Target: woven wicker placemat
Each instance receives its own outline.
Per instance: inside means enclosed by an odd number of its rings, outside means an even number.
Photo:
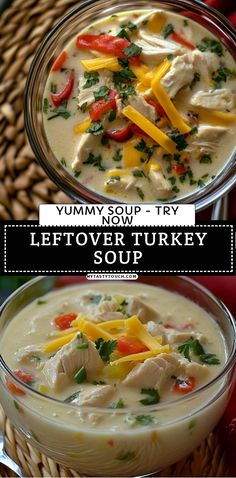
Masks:
[[[66,477],[81,476],[76,471],[64,467],[56,463],[48,457],[42,454],[28,443],[25,439],[14,427],[4,413],[0,405],[0,429],[3,429],[5,433],[5,446],[8,453],[25,471],[29,476],[38,477]],[[176,464],[162,470],[158,476],[163,477],[225,477],[229,476],[225,454],[220,444],[219,433],[216,428],[208,437],[193,453]],[[0,464],[0,477],[12,476],[7,469]]]
[[[33,0],[13,0],[11,6],[5,10],[0,19],[0,148],[0,220],[7,220],[14,219],[18,220],[29,219],[38,219],[38,208],[41,203],[67,203],[72,201],[65,194],[58,190],[57,186],[49,180],[42,169],[35,160],[34,155],[28,143],[24,128],[23,101],[24,87],[29,68],[37,48],[45,35],[62,16],[79,3],[75,0]]]

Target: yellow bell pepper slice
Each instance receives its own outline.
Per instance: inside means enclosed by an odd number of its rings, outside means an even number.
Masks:
[[[160,33],[162,30],[166,22],[166,15],[162,12],[157,12],[153,14],[147,24],[148,29],[153,33]]]
[[[128,104],[122,111],[123,114],[140,128],[146,133],[156,142],[162,146],[168,153],[173,154],[176,152],[176,146],[175,142],[164,133],[134,108]]]
[[[158,101],[164,110],[169,119],[174,127],[178,129],[182,134],[188,133],[191,129],[189,125],[186,124],[184,120],[179,113],[165,90],[160,83],[159,78],[159,73],[157,72],[152,81],[152,90]]]
[[[165,59],[156,69],[153,73],[153,78],[151,78],[156,80],[154,81],[160,81],[163,77],[169,70],[171,66],[171,62],[169,60]]]
[[[88,128],[90,127],[91,121],[90,119],[87,119],[79,123],[74,126],[74,134],[79,135],[85,133]]]
[[[111,71],[119,71],[121,68],[118,61],[116,57],[112,57],[106,56],[108,57],[100,57],[92,59],[86,60],[81,60],[80,62],[84,68],[88,71],[94,71],[105,68]]]
[[[196,110],[198,114],[200,119],[201,120],[207,123],[218,126],[226,126],[231,124],[236,121],[236,114],[220,112],[221,111],[210,111],[206,109],[202,108],[200,108]]]
[[[143,153],[135,148],[139,142],[139,140],[137,140],[137,138],[128,141],[124,144],[123,151],[123,163],[125,168],[133,167],[137,167],[141,165],[141,158],[144,156]]]

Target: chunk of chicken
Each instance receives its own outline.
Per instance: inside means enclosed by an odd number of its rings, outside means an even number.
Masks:
[[[192,141],[188,145],[185,151],[188,152],[194,153],[198,156],[205,153],[212,153],[218,148],[223,135],[227,132],[227,128],[222,126],[217,126],[205,125],[203,124],[199,126],[198,131],[193,137]]]
[[[135,109],[149,120],[154,123],[157,118],[157,116],[155,107],[147,103],[144,97],[139,95],[134,95],[129,97],[128,101],[131,106],[135,108]]]
[[[205,339],[204,335],[198,332],[192,331],[184,331],[178,330],[174,328],[166,328],[161,324],[156,323],[150,320],[147,324],[147,329],[150,334],[154,336],[162,335],[164,338],[165,343],[173,344],[180,343],[184,342],[192,337],[199,340],[201,344],[205,343]]]
[[[123,319],[123,315],[121,312],[117,311],[118,306],[116,301],[112,300],[108,301],[104,300],[105,301],[101,301],[97,309],[95,316],[95,321],[97,322],[101,322],[113,320],[118,320]]]
[[[190,84],[193,79],[193,68],[191,55],[187,54],[176,57],[173,61],[170,69],[161,81],[162,85],[167,92],[171,98],[174,98],[180,89],[189,84]]]
[[[137,179],[133,176],[131,172],[126,171],[122,170],[124,171],[118,169],[117,171],[113,170],[112,171],[112,175],[108,175],[111,176],[105,181],[104,186],[106,191],[111,193],[115,193],[118,192],[132,189],[135,185],[137,181]]]
[[[189,377],[193,377],[197,379],[200,379],[206,376],[206,375],[209,371],[207,366],[198,363],[193,361],[189,362],[185,357],[181,356],[179,359],[179,373]]]
[[[96,136],[91,133],[83,133],[80,138],[77,147],[77,152],[71,166],[74,171],[79,171],[81,168],[84,162],[88,159],[89,153],[96,152],[98,147],[101,143],[101,139],[100,136]]]
[[[235,100],[229,89],[225,88],[221,88],[223,89],[219,89],[208,91],[199,91],[192,96],[190,103],[192,105],[220,111],[225,111],[225,110],[229,111],[233,109],[235,104]]]
[[[135,43],[143,49],[140,56],[141,60],[145,62],[145,63],[158,65],[160,63],[165,59],[167,55],[180,55],[184,50],[180,45],[168,40],[163,39],[154,35],[149,35],[141,30],[138,34],[138,38]]]
[[[194,71],[200,74],[200,77],[201,87],[205,87],[207,91],[208,90],[211,79],[211,74],[215,71],[216,71],[219,66],[219,61],[218,57],[214,53],[208,52],[201,52],[197,49],[192,52],[192,60]]]
[[[149,176],[150,180],[156,191],[159,198],[167,198],[171,196],[172,192],[171,185],[167,179],[166,180],[162,172],[158,170],[153,165],[150,167]]]
[[[99,90],[101,86],[105,85],[109,88],[111,88],[113,83],[112,82],[112,74],[109,70],[103,69],[98,71],[100,72],[99,73],[98,82],[88,88],[83,88],[86,83],[86,79],[83,75],[79,76],[78,87],[78,94],[79,92],[77,99],[79,107],[85,103],[87,103],[87,106],[91,105],[95,100],[94,96],[94,92]]]
[[[115,390],[114,386],[108,385],[97,385],[93,387],[82,391],[81,391],[78,396],[72,403],[80,406],[103,407],[104,407],[114,394]]]
[[[19,348],[15,354],[15,355],[17,362],[25,363],[29,362],[36,356],[42,352],[42,348],[41,345],[27,345],[29,346]]]
[[[47,361],[43,368],[42,372],[47,381],[48,385],[55,390],[65,387],[70,381],[75,373],[83,366],[85,367],[87,375],[88,376],[93,374],[100,370],[103,366],[103,362],[93,342],[88,339],[84,333],[81,339],[77,337],[68,344],[64,345],[52,358]],[[88,344],[88,348],[82,349],[78,349],[78,345],[82,343]]]
[[[137,315],[141,322],[145,323],[150,320],[151,320],[155,321],[159,319],[159,315],[158,312],[146,304],[136,297],[130,295],[127,299],[126,314],[129,316]]]
[[[169,354],[163,353],[154,358],[147,359],[144,363],[136,365],[132,370],[127,376],[123,382],[124,384],[132,387],[145,388],[156,388],[160,389],[171,374],[175,372],[179,365],[178,359],[176,358],[176,354]]]

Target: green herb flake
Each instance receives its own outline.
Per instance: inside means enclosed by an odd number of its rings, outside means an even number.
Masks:
[[[208,164],[206,163],[212,163],[212,160],[211,155],[207,154],[203,154],[205,155],[202,155],[200,159],[200,163]]]
[[[55,83],[51,82],[50,87],[50,92],[54,94],[57,92],[57,85]]]
[[[80,350],[83,349],[81,350],[85,349],[88,349],[88,343],[83,343],[79,344],[75,347]]]
[[[37,300],[37,305],[42,305],[48,303],[46,301],[42,300]]]
[[[201,77],[199,72],[195,72],[194,75],[193,79],[190,84],[190,89],[192,89],[194,87],[196,83],[200,81]]]
[[[91,71],[93,72],[84,72],[84,77],[86,80],[85,84],[83,85],[83,89],[85,89],[89,88],[94,85],[98,83],[99,81],[99,73],[95,71]]]
[[[87,377],[87,375],[86,370],[84,366],[83,366],[75,373],[74,378],[74,380],[79,384],[85,381]]]
[[[84,113],[86,111],[87,107],[87,102],[85,102],[79,106],[79,109],[82,110],[80,111]]]
[[[137,30],[137,26],[133,23],[134,22],[128,21],[128,23],[124,24],[121,25],[121,28],[127,28],[131,31],[133,31]]]
[[[212,80],[214,83],[215,88],[220,88],[222,83],[222,82],[226,82],[229,79],[235,79],[236,77],[236,70],[230,70],[229,68],[225,67],[219,67],[212,75]]]
[[[67,165],[67,164],[64,158],[63,157],[60,161],[63,166],[66,167]]]
[[[78,391],[74,393],[68,397],[64,400],[64,403],[70,403],[72,402],[79,396],[80,392],[81,391]]]
[[[154,418],[150,415],[139,415],[135,417],[135,419],[136,423],[143,426],[147,426],[151,424],[153,424],[154,420]]]
[[[114,161],[118,162],[122,160],[122,158],[121,149],[117,149],[115,152],[115,153],[112,158]]]
[[[202,188],[203,187],[205,186],[205,182],[204,181],[203,182],[201,178],[197,180],[197,183],[198,187]]]
[[[117,460],[128,461],[133,460],[131,459],[135,458],[135,453],[130,451],[126,451],[128,452],[123,452],[119,454],[116,458]]]
[[[78,340],[82,339],[84,335],[83,336],[83,332],[79,331],[81,332],[78,332],[76,337],[77,337]]]
[[[172,61],[173,61],[174,57],[174,55],[172,54],[168,54],[167,56],[167,60]]]
[[[220,364],[220,361],[215,354],[207,353],[203,353],[205,354],[200,355],[200,357],[199,357],[201,362],[208,365],[216,365]]]
[[[144,193],[142,189],[140,187],[136,187],[137,194],[138,194],[142,201],[143,201],[144,197]]]
[[[146,154],[147,154],[147,159],[149,160],[151,157],[154,151],[154,146],[152,147],[148,147],[143,139],[141,139],[141,140],[135,147],[137,150]]]
[[[124,49],[123,53],[129,57],[135,57],[140,55],[142,51],[142,48],[135,44],[136,43],[131,43],[128,47]]]
[[[169,177],[168,179],[170,182],[172,186],[174,186],[176,182],[176,177],[172,176],[173,177]]]
[[[19,403],[15,400],[13,400],[14,407],[15,407],[17,411],[21,411],[19,410],[21,409]]]
[[[172,24],[170,24],[170,23],[166,25],[163,31],[163,35],[165,39],[174,32],[174,28]]]
[[[116,118],[116,111],[113,109],[112,109],[109,114],[108,118],[109,122],[111,122],[115,120]]]
[[[141,389],[141,393],[147,395],[147,398],[140,400],[140,404],[141,403],[144,405],[151,405],[159,403],[160,399],[160,395],[158,390],[153,388],[154,389]]]
[[[48,121],[49,121],[53,119],[58,117],[62,117],[62,118],[67,120],[71,115],[71,113],[69,111],[65,110],[56,110],[58,109],[52,111],[55,112],[55,115],[52,116],[48,118],[47,117]]]
[[[118,34],[116,36],[118,37],[128,39],[126,40],[130,41],[130,37],[127,31],[125,30],[127,29],[122,28]]]
[[[117,409],[124,408],[125,406],[124,402],[122,398],[121,398],[116,401],[118,402],[113,402],[110,407],[112,409]]]
[[[129,65],[129,60],[124,58],[118,58],[118,62],[122,68],[127,68]]]
[[[198,132],[198,128],[195,126],[193,127],[192,127],[191,131],[188,133],[191,135],[196,134]]]
[[[82,171],[76,171],[74,174],[75,177],[78,178],[80,176],[81,172]]]
[[[32,359],[36,362],[40,362],[41,361],[41,357],[37,355],[31,355],[31,359]]]
[[[44,98],[43,103],[43,111],[46,115],[48,112],[48,105],[49,107],[48,103],[48,99],[46,98]]]
[[[101,99],[105,99],[106,101],[107,97],[107,96],[110,90],[106,85],[104,85],[100,87],[98,91],[95,91],[93,92],[95,101],[99,101]]]
[[[105,136],[102,136],[101,140],[101,144],[103,145],[107,145],[109,142],[109,138]]]
[[[85,131],[88,133],[90,133],[94,135],[94,136],[98,136],[103,134],[104,133],[104,129],[102,124],[101,121],[94,121],[96,122],[91,122],[91,123],[90,127]]]
[[[198,49],[202,52],[209,51],[213,53],[214,53],[220,57],[223,56],[224,53],[222,44],[220,42],[213,38],[204,37],[201,41],[197,46]]]
[[[133,171],[133,176],[138,178],[145,177],[146,177],[146,176],[143,170],[135,169]]]
[[[108,362],[110,358],[110,356],[116,348],[117,346],[117,341],[115,340],[110,340],[106,341],[102,338],[98,338],[95,342],[96,347],[101,357],[104,362]]]
[[[101,381],[100,379],[100,381],[94,380],[91,382],[93,385],[106,385],[106,382],[105,381]]]
[[[180,190],[177,186],[173,186],[175,187],[172,187],[172,191],[176,193],[179,193],[180,191]]]
[[[189,23],[187,19],[185,19],[183,20],[183,24],[186,28],[189,24]]]
[[[116,182],[119,182],[121,180],[120,176],[116,175],[113,176],[106,181],[106,184],[112,184]]]
[[[176,147],[178,151],[181,151],[185,149],[188,145],[188,144],[185,139],[185,137],[177,130],[175,130],[170,133],[169,132],[169,137],[176,143]]]

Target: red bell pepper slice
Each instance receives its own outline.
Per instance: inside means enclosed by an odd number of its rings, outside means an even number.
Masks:
[[[51,94],[51,98],[53,103],[56,107],[60,106],[61,102],[64,100],[70,99],[69,98],[73,89],[75,78],[74,70],[71,70],[65,86],[59,93]]]
[[[119,58],[125,58],[129,59],[131,63],[135,64],[139,64],[140,62],[139,56],[128,57],[123,51],[132,44],[127,39],[105,34],[99,35],[90,35],[84,34],[86,35],[81,35],[77,37],[76,42],[76,46],[80,49],[93,50],[104,53],[109,55],[113,55]]]
[[[185,394],[189,393],[193,391],[196,385],[196,382],[194,377],[187,377],[187,378],[183,380],[177,379],[173,386],[172,385],[172,390],[177,393],[184,394]]]
[[[177,163],[173,165],[172,166],[172,170],[179,175],[181,175],[185,173],[186,172],[186,168],[181,164]]]
[[[108,138],[120,143],[124,142],[131,138],[133,134],[131,129],[131,125],[129,123],[127,126],[119,130],[107,130],[104,134],[104,136],[108,137]]]
[[[194,50],[196,47],[191,43],[179,34],[175,32],[174,31],[171,35],[171,39],[176,42],[181,44],[182,45],[191,50]]]
[[[34,381],[34,377],[33,374],[22,369],[18,369],[14,371],[14,375],[23,382],[30,385]],[[12,382],[8,379],[6,379],[6,384],[8,389],[12,394],[17,395],[25,395],[25,392]]]
[[[62,51],[57,58],[53,64],[52,69],[53,72],[60,70],[65,62],[68,56],[68,55],[66,51]]]
[[[117,347],[118,351],[126,355],[129,355],[144,352],[148,350],[148,349],[141,341],[134,337],[120,337],[117,341]]]
[[[111,109],[112,109],[117,112],[117,107],[115,98],[117,94],[115,90],[111,90],[109,94],[108,99],[107,101],[103,99],[100,100],[92,104],[89,112],[91,117],[92,121],[96,121],[100,120],[104,113]]]
[[[133,122],[130,126],[130,131],[131,129],[132,134],[138,137],[144,137],[149,138],[151,137],[135,124]]]
[[[64,330],[71,327],[71,322],[76,319],[76,318],[78,314],[74,313],[68,313],[63,315],[57,316],[54,320],[55,324],[60,330]]]

